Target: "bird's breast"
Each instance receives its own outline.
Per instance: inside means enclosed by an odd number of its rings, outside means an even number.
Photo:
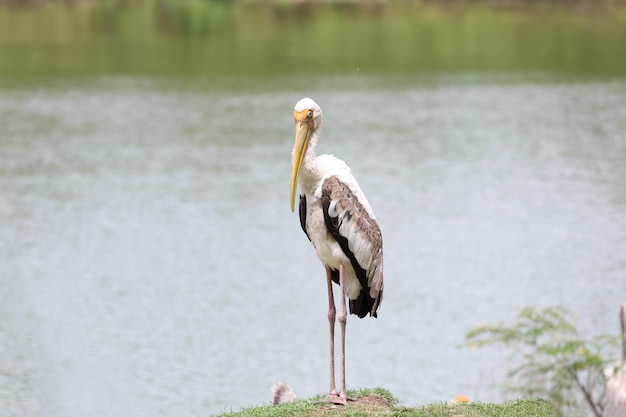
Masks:
[[[341,262],[349,264],[349,260],[343,252],[340,246],[327,230],[320,200],[315,198],[313,195],[307,195],[307,210],[306,225],[307,233],[316,251],[318,257],[323,263],[336,270],[338,269]]]

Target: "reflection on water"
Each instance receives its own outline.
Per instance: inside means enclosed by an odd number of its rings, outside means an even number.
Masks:
[[[292,106],[304,94],[311,94],[322,106],[326,117],[319,151],[337,154],[352,166],[377,213],[385,239],[386,297],[378,320],[348,320],[347,370],[349,388],[380,386],[390,389],[406,405],[446,400],[461,392],[479,401],[500,400],[496,384],[507,366],[500,352],[459,350],[464,334],[479,322],[506,319],[514,304],[564,305],[577,313],[585,333],[615,332],[615,310],[626,294],[626,160],[626,83],[489,82],[484,78],[413,80],[392,88],[373,78],[341,79],[328,80],[334,88],[241,92],[210,89],[201,83],[182,86],[152,79],[91,79],[83,84],[5,89],[0,96],[0,220],[2,227],[0,249],[0,406],[7,416],[46,415],[53,417],[204,415],[270,401],[270,384],[280,379],[288,381],[302,398],[324,392],[327,381],[327,329],[324,273],[288,204],[289,167],[293,133]]]
[[[123,74],[184,75],[189,74],[219,76],[237,74],[257,77],[261,74],[379,73],[404,74],[449,72],[546,72],[592,76],[620,76],[626,72],[626,55],[622,52],[626,39],[626,7],[615,2],[578,1],[551,7],[542,2],[509,1],[505,2],[423,2],[271,2],[261,5],[249,2],[149,0],[139,2],[91,1],[79,7],[68,7],[72,2],[44,1],[46,7],[20,8],[0,7],[0,75],[20,76],[27,75]]]

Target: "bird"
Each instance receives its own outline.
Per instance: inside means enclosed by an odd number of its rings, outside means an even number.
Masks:
[[[296,189],[299,184],[299,218],[301,227],[313,246],[318,257],[325,267],[329,305],[328,316],[330,335],[330,367],[329,400],[336,404],[347,405],[348,400],[345,379],[345,341],[347,317],[346,297],[350,314],[363,318],[369,315],[375,319],[383,298],[383,246],[382,235],[371,206],[346,163],[332,155],[315,155],[322,125],[322,111],[319,105],[310,98],[303,98],[296,103],[294,110],[295,127],[296,131],[292,157],[291,190],[290,195],[291,211],[294,212]],[[340,383],[338,392],[335,380],[334,332],[336,317],[340,327]],[[333,283],[339,285],[340,298],[338,316],[333,293]]]
[[[297,399],[297,396],[293,390],[288,384],[283,381],[279,381],[272,386],[272,404],[276,405],[293,402]]]
[[[606,407],[604,415],[608,417],[622,417],[626,415],[626,304],[620,304],[619,317],[621,328],[621,340],[622,344],[621,361],[616,366],[605,369],[605,395]]]

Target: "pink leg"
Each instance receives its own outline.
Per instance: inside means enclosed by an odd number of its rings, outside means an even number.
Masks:
[[[332,397],[339,395],[336,389],[335,380],[334,349],[334,332],[336,312],[335,308],[332,285],[332,276],[330,268],[326,266],[327,283],[328,291],[329,308],[328,312],[328,316],[330,332],[330,382],[329,395],[334,396]]]
[[[340,263],[339,276],[340,274],[341,303],[341,307],[338,319],[340,326],[341,333],[340,346],[341,355],[340,370],[340,389],[339,398],[337,402],[343,404],[347,404],[347,399],[345,377],[345,339],[347,316],[345,286],[344,267],[342,263]]]

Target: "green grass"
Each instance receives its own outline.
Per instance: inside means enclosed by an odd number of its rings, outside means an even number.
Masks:
[[[348,391],[348,396],[358,401],[346,407],[331,405],[324,401],[326,396],[321,396],[310,399],[303,399],[292,403],[275,406],[271,405],[253,407],[234,412],[219,415],[219,417],[285,417],[289,416],[302,417],[322,417],[326,416],[355,417],[367,416],[372,417],[382,416],[417,417],[548,417],[552,415],[553,407],[545,400],[517,400],[499,404],[474,403],[464,404],[436,403],[418,407],[406,407],[398,405],[397,399],[387,390],[380,388]]]

